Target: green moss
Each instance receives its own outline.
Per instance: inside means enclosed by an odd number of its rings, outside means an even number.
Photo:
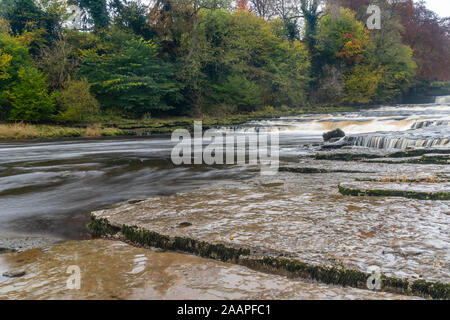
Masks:
[[[302,168],[290,167],[280,167],[278,172],[286,172],[304,174],[309,174],[330,173],[367,173],[367,172],[351,170],[329,170],[318,168],[314,168],[306,167]]]
[[[367,279],[370,275],[358,271],[352,270],[341,269],[334,267],[330,267],[314,266],[292,259],[266,256],[260,259],[242,259],[243,264],[255,269],[278,273],[278,272],[286,274],[292,277],[298,277],[310,279],[325,283],[360,288],[365,288],[365,286]]]
[[[124,225],[120,228],[110,225],[106,219],[98,219],[91,215],[91,222],[88,226],[95,236],[110,236],[116,234],[120,231],[125,239],[133,243],[140,245],[159,248],[167,250],[180,251],[195,254],[202,257],[215,259],[227,262],[236,262],[241,255],[250,255],[250,249],[234,248],[228,247],[223,244],[214,244],[185,237],[174,237],[174,238],[133,226],[128,226]]]
[[[413,191],[391,190],[366,190],[354,189],[346,188],[340,185],[338,186],[340,194],[347,196],[364,196],[387,197],[401,197],[413,199],[426,200],[450,200],[450,192],[419,192]]]
[[[381,278],[383,286],[387,288],[393,288],[395,292],[403,294],[408,294],[410,290],[410,284],[408,280],[397,278],[391,277],[387,277],[383,275],[382,274]],[[417,292],[413,294],[417,295]]]
[[[308,174],[313,173],[311,174],[318,173],[328,173],[329,171],[324,169],[314,168],[300,168],[284,167],[280,167],[279,170],[279,172],[284,172],[299,173]]]
[[[428,296],[434,299],[446,299],[446,300],[450,299],[450,284],[436,283],[427,282],[424,280],[416,280],[411,287],[411,291],[416,293],[422,296]]]
[[[90,223],[87,226],[95,236],[111,236],[117,234],[120,230],[120,228],[110,225],[107,219],[98,219],[91,215]]]
[[[392,182],[403,183],[423,183],[423,182],[427,183],[431,183],[427,178],[422,178],[420,179],[405,179],[407,180],[399,179],[396,181],[392,180]],[[368,178],[355,178],[355,181],[360,182],[387,182],[382,179]],[[446,180],[434,180],[432,183],[444,183],[448,181]]]
[[[367,161],[371,163],[379,163],[398,164],[402,163],[421,164],[435,164],[442,165],[449,164],[449,157],[446,155],[450,154],[450,149],[416,149],[414,150],[401,151],[385,155],[378,154],[356,153],[334,153],[316,154],[313,159],[320,160],[347,161],[361,161],[371,159],[394,158],[409,158],[423,156],[418,159],[406,159],[402,161],[377,160]],[[426,156],[426,154],[440,154],[443,156]]]
[[[429,164],[446,165],[450,164],[450,158],[447,156],[422,156],[421,158],[417,159],[412,159],[407,161],[408,163],[417,164]]]
[[[401,151],[393,153],[392,153],[387,156],[389,158],[401,158],[414,157],[423,156],[423,155],[432,153],[433,154],[450,154],[450,149],[416,149],[412,150]]]
[[[365,154],[345,153],[329,153],[327,154],[316,154],[314,157],[315,160],[324,160],[345,161],[359,161],[365,159],[372,159],[384,157],[380,155],[369,154]]]
[[[266,257],[259,258],[248,258],[244,257],[240,259],[240,263],[250,268],[262,271],[279,274],[284,274],[293,277],[298,277],[315,280],[324,283],[351,287],[363,289],[367,289],[367,281],[370,276],[370,274],[354,270],[332,267],[314,266],[306,264],[296,260],[277,257]],[[425,298],[442,299],[450,299],[450,284],[426,282],[422,280],[411,282],[405,279],[401,279],[382,275],[381,277],[382,291],[409,295],[420,296]]]
[[[325,283],[358,288],[367,289],[367,280],[371,274],[358,271],[335,267],[315,266],[304,263],[297,260],[278,257],[266,256],[252,257],[250,249],[228,247],[223,244],[214,244],[185,237],[171,237],[163,235],[134,226],[124,226],[120,228],[112,225],[105,219],[98,219],[91,215],[91,222],[88,226],[95,235],[110,236],[116,234],[120,231],[124,239],[139,245],[195,254],[202,257],[241,264],[250,268],[271,273],[282,274],[292,277],[300,277]],[[419,296],[436,299],[450,299],[450,284],[434,283],[419,280],[411,283],[407,280],[388,277],[382,274],[382,291]]]

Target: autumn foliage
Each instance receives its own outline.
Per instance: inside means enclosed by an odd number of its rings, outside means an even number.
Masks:
[[[404,27],[403,36],[404,42],[410,46],[414,52],[414,57],[418,63],[418,74],[421,79],[428,79],[446,81],[450,80],[450,18],[440,18],[433,12],[427,9],[423,1],[415,4],[410,0],[401,4],[399,8],[401,20]]]
[[[236,6],[237,10],[244,10],[249,11],[248,0],[238,0],[236,4]]]

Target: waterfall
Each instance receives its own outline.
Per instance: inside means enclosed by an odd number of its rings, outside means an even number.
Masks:
[[[448,96],[440,96],[436,97],[435,104],[450,104],[450,95],[446,95]]]
[[[450,125],[450,121],[448,120],[429,120],[427,121],[418,121],[413,124],[411,128],[412,129],[420,129],[433,126],[448,126]]]
[[[411,147],[431,148],[432,147],[443,147],[449,145],[450,139],[446,138],[434,138],[414,139],[406,137],[396,137],[379,135],[368,135],[364,136],[353,136],[345,138],[350,145],[369,148],[382,149],[405,149]]]

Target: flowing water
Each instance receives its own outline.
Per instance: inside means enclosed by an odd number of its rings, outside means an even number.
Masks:
[[[222,201],[226,203],[227,209],[234,208],[237,216],[228,220],[228,227],[218,232],[219,236],[228,236],[230,226],[239,230],[239,219],[255,210],[262,214],[251,221],[253,229],[242,229],[236,241],[253,241],[268,250],[277,247],[312,262],[338,260],[362,268],[381,257],[393,275],[421,277],[448,281],[450,277],[449,258],[449,243],[450,209],[447,201],[426,202],[405,200],[388,200],[388,209],[395,211],[396,220],[386,212],[386,202],[382,199],[369,199],[355,200],[340,197],[333,188],[340,182],[350,180],[346,174],[313,175],[305,178],[286,173],[265,180],[247,166],[174,166],[169,158],[174,144],[169,137],[150,137],[146,138],[88,139],[0,143],[0,247],[40,247],[48,240],[78,240],[90,238],[86,225],[91,211],[131,199],[155,197],[154,208],[184,206],[178,200],[165,204],[167,197],[178,193],[187,194],[186,203],[195,198],[205,213]],[[280,154],[282,165],[298,165],[324,168],[330,170],[341,169],[344,163],[335,161],[316,161],[309,158],[319,150],[323,132],[340,128],[348,135],[343,139],[355,148],[373,152],[404,149],[410,147],[450,148],[450,110],[449,97],[438,97],[435,104],[386,106],[348,113],[308,115],[250,122],[235,128],[223,128],[219,130],[237,129],[244,132],[251,127],[280,130]],[[450,174],[448,166],[435,166],[368,164],[345,162],[345,169],[366,172],[355,176],[363,178],[395,173],[410,176]],[[339,249],[314,245],[300,253],[296,247],[318,236],[328,244],[335,242],[340,234],[354,234],[339,243]],[[294,244],[278,237],[278,233],[288,233],[295,238],[301,229],[302,234]],[[35,268],[47,268],[40,264],[43,258],[35,256],[30,264]],[[271,232],[268,226],[269,221],[278,221],[279,229]],[[239,195],[245,195],[247,202],[240,212]],[[90,246],[88,252],[93,257],[105,258]],[[388,243],[394,249],[386,254],[380,249]],[[397,257],[410,257],[404,260],[399,269]],[[117,284],[131,296],[126,284]],[[388,234],[393,229],[401,229],[401,234]],[[295,212],[299,206],[305,209],[300,216]],[[250,293],[230,297],[254,297]],[[224,185],[223,200],[218,185]],[[198,187],[211,192],[195,192]],[[354,212],[366,214],[352,218]],[[0,295],[6,288],[0,284]],[[440,187],[448,191],[448,184]],[[375,253],[370,256],[370,245]],[[361,245],[368,245],[367,249],[361,249]],[[105,298],[107,294],[95,293]],[[2,258],[0,268],[6,262]],[[102,272],[94,268],[90,272]],[[125,263],[123,270],[130,268]]]

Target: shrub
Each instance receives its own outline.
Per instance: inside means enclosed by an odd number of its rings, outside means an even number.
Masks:
[[[95,97],[90,92],[90,86],[86,78],[81,80],[69,80],[60,94],[58,98],[58,104],[61,109],[57,117],[58,120],[64,122],[87,122],[91,121],[93,116],[99,113],[99,104]]]
[[[220,86],[214,86],[216,93],[212,96],[218,103],[222,103],[230,105],[235,105],[238,109],[238,111],[254,111],[261,103],[261,91],[259,87],[256,83],[252,82],[241,76],[236,75],[234,76],[229,76],[226,81],[224,85]]]

